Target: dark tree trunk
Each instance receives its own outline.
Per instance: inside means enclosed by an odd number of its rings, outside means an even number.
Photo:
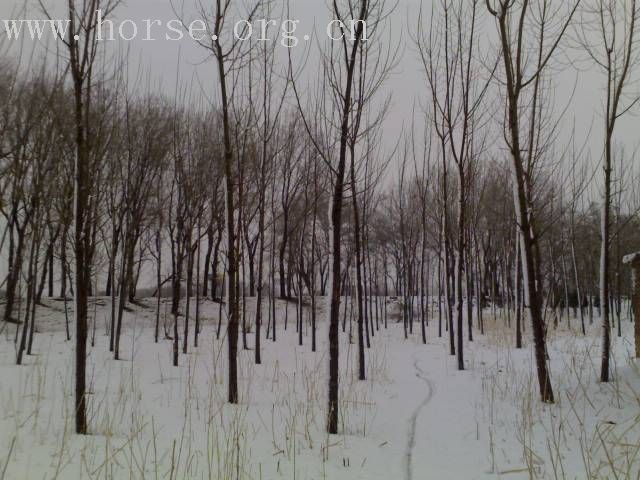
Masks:
[[[358,360],[359,380],[366,380],[366,374],[365,360],[364,331],[362,273],[362,251],[361,242],[359,208],[357,200],[357,196],[355,172],[355,154],[352,146],[351,153],[351,161],[350,176],[352,200],[352,207],[354,223],[354,234],[356,269],[356,288],[358,341]]]
[[[210,224],[207,230],[207,247],[204,264],[203,283],[202,296],[206,298],[208,294],[208,287],[209,283],[208,280],[210,268],[211,257],[214,245],[213,228]],[[212,296],[216,295],[212,291]],[[215,272],[212,273],[215,275]]]
[[[220,84],[221,94],[223,129],[224,157],[225,194],[226,216],[228,286],[227,299],[228,317],[228,402],[234,404],[238,403],[237,356],[238,331],[239,323],[238,301],[236,289],[237,273],[236,244],[236,235],[234,213],[234,179],[233,170],[234,158],[231,140],[230,112],[229,112],[225,58],[219,38],[220,32],[216,31],[217,39],[214,43]],[[218,29],[225,13],[220,10],[220,3],[218,3],[216,15],[216,27]]]

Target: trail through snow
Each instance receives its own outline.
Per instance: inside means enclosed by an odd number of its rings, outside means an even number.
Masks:
[[[409,421],[410,422],[408,436],[408,441],[405,456],[406,465],[405,466],[405,476],[406,480],[413,480],[413,468],[412,464],[413,460],[413,450],[415,446],[415,442],[416,426],[418,418],[422,410],[431,400],[435,392],[435,385],[425,374],[424,370],[421,369],[418,364],[418,360],[414,359],[415,376],[426,383],[428,389],[428,393],[422,401],[413,412]]]

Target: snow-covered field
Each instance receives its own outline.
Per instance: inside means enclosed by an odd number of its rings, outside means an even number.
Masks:
[[[73,343],[65,340],[63,303],[49,300],[39,310],[33,356],[27,356],[23,366],[15,366],[14,325],[4,328],[0,341],[0,479],[129,479],[452,479],[640,479],[640,361],[633,359],[632,323],[624,318],[622,338],[614,337],[614,383],[599,384],[599,327],[594,323],[585,337],[562,328],[549,331],[549,351],[556,405],[540,404],[529,336],[523,350],[518,350],[503,317],[486,312],[487,333],[466,344],[467,371],[457,371],[455,358],[448,354],[448,337],[437,338],[437,320],[430,321],[427,346],[421,343],[418,323],[412,337],[405,341],[401,324],[394,322],[376,332],[367,355],[367,381],[357,381],[357,347],[341,334],[341,434],[330,437],[324,432],[327,380],[326,323],[318,326],[318,352],[312,353],[309,328],[305,323],[304,346],[297,346],[294,304],[289,304],[289,328],[284,332],[284,302],[278,303],[278,341],[263,340],[263,365],[253,364],[253,351],[240,351],[240,406],[226,404],[226,338],[215,339],[219,304],[202,302],[200,308],[203,326],[198,347],[181,356],[179,368],[171,366],[171,341],[153,342],[154,307],[133,306],[126,315],[120,362],[111,359],[105,327],[109,313],[109,300],[103,299],[89,309],[96,318],[95,342],[88,359],[90,436],[73,434]]]

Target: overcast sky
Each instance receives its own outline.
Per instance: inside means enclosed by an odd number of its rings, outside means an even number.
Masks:
[[[156,41],[145,41],[138,39],[120,46],[130,48],[130,70],[148,72],[153,88],[171,96],[175,90],[176,82],[189,83],[195,79],[201,94],[216,102],[217,89],[215,67],[205,51],[189,38],[176,42],[162,40],[162,29]],[[385,121],[385,143],[389,148],[401,132],[401,126],[409,127],[411,120],[411,111],[426,99],[426,87],[417,54],[412,44],[409,32],[415,29],[420,0],[401,0],[390,19],[385,32],[392,42],[401,42],[400,55],[397,67],[380,94],[381,99],[391,92],[392,104]],[[575,95],[563,121],[563,130],[568,137],[575,121],[578,143],[587,139],[593,158],[599,159],[602,127],[602,96],[603,76],[593,69],[579,72],[569,65],[555,69],[554,80],[557,88],[555,99],[558,109],[564,107],[575,85]],[[145,19],[161,20],[163,24],[176,17],[175,8],[179,6],[178,0],[174,0],[173,7],[170,0],[128,0],[120,5],[115,14],[115,24],[125,19],[131,19],[143,28]],[[307,42],[315,46],[317,35],[322,36],[329,20],[329,8],[324,0],[291,0],[289,18],[300,20],[297,34],[316,35]],[[635,116],[629,116],[622,120],[616,139],[630,155],[638,143],[638,115],[640,108],[636,108]],[[483,1],[479,4],[484,18],[480,20],[480,37],[488,44],[494,40],[495,26],[486,14]],[[0,19],[14,18],[24,2],[17,0],[0,0]],[[304,74],[306,79],[313,79],[320,72],[317,57],[312,47]],[[36,1],[30,0],[20,18],[44,18]],[[187,0],[179,15],[188,20],[199,18],[191,0]],[[66,0],[44,0],[54,13],[63,18]],[[423,0],[423,8],[430,9],[432,0]],[[8,55],[15,55],[15,47]],[[634,72],[634,78],[638,78],[638,72]]]

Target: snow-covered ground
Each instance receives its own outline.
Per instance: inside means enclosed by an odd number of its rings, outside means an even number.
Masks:
[[[486,311],[487,334],[465,343],[467,371],[457,371],[455,358],[448,354],[448,338],[437,338],[437,322],[431,319],[427,345],[422,345],[417,324],[413,336],[405,341],[402,326],[394,320],[372,337],[372,348],[367,351],[367,381],[357,381],[357,347],[341,334],[341,434],[330,437],[324,431],[327,378],[327,326],[322,320],[318,327],[318,353],[312,353],[309,326],[305,324],[304,346],[297,346],[294,304],[289,304],[289,328],[284,332],[284,303],[278,303],[278,340],[263,340],[263,365],[253,365],[253,351],[240,351],[240,406],[226,404],[226,338],[215,339],[219,305],[203,301],[200,308],[203,325],[199,346],[180,356],[180,367],[171,366],[171,341],[153,342],[154,306],[135,306],[126,314],[120,361],[114,361],[108,351],[107,322],[110,303],[105,298],[89,308],[96,319],[95,343],[88,360],[90,436],[73,434],[73,343],[65,340],[63,302],[49,301],[39,309],[33,356],[27,356],[23,366],[15,366],[14,325],[4,328],[0,341],[0,479],[148,478],[153,479],[450,479],[640,479],[640,362],[632,358],[632,323],[623,319],[623,337],[614,336],[614,383],[599,384],[599,327],[594,323],[586,337],[562,329],[549,331],[549,351],[556,405],[540,404],[528,330],[524,349],[516,351],[512,332],[504,327],[505,317]]]

